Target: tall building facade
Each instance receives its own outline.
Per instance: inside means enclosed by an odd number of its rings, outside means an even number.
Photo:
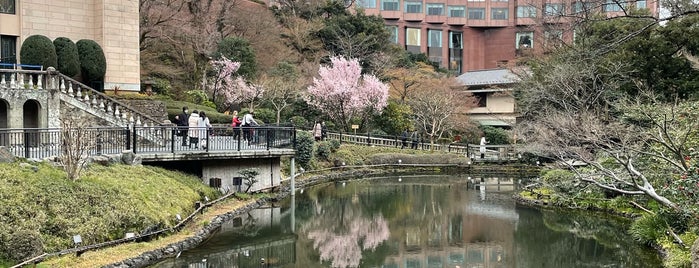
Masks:
[[[367,15],[380,15],[391,33],[393,42],[402,46],[408,51],[427,54],[431,60],[459,74],[474,70],[492,69],[509,65],[520,55],[539,50],[546,46],[559,44],[563,40],[573,40],[574,32],[570,27],[573,16],[595,13],[617,16],[623,11],[633,9],[648,9],[653,15],[658,13],[658,2],[654,0],[633,0],[629,1],[607,0],[596,0],[597,2],[582,2],[565,0],[359,0],[354,5],[364,10]]]
[[[107,65],[107,71],[103,87],[108,90],[117,87],[123,90],[140,90],[140,71],[139,24],[139,0],[0,0],[0,63],[19,63],[19,59],[21,44],[30,35],[43,35],[53,40],[58,37],[66,37],[76,42],[82,39],[88,39],[96,41],[104,49]]]

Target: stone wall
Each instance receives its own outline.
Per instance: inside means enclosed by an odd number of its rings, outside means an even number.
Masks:
[[[163,122],[168,119],[167,116],[167,110],[166,106],[162,101],[152,100],[132,100],[120,99],[119,101],[136,110],[155,119],[159,122]]]
[[[53,128],[60,127],[59,119],[60,103],[58,93],[54,91],[44,90],[0,90],[0,101],[5,102],[6,111],[6,117],[1,120],[2,126],[9,128],[25,128],[25,122],[24,105],[30,102],[34,102],[38,103],[38,111],[34,111],[39,128]]]

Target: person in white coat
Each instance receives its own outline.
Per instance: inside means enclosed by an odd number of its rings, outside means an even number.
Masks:
[[[485,137],[481,137],[480,144],[480,149],[479,147],[480,154],[480,158],[483,159],[485,155],[486,150],[486,146],[487,142]]]
[[[191,148],[194,144],[194,148],[198,148],[199,138],[199,132],[200,132],[198,127],[200,118],[199,114],[197,110],[195,110],[189,115],[188,122],[188,134],[190,141],[189,147]]]
[[[202,147],[202,149],[206,149],[208,145],[208,137],[207,133],[210,134],[207,130],[209,130],[212,126],[209,119],[204,111],[203,111],[199,113],[199,117],[198,126],[199,134],[198,136],[200,140]]]

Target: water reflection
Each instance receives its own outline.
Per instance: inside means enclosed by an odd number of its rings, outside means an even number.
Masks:
[[[225,224],[217,235],[197,249],[183,252],[178,259],[168,259],[154,267],[408,267],[412,268],[451,267],[658,267],[660,263],[656,254],[630,242],[617,221],[595,217],[587,214],[552,212],[519,207],[511,200],[513,179],[446,177],[399,178],[395,177],[324,185],[307,189],[303,192],[276,205],[253,211]]]

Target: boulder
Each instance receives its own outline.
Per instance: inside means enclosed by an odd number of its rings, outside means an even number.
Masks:
[[[92,156],[90,161],[89,162],[98,164],[104,166],[109,166],[117,164],[119,162],[118,159],[111,157],[103,155],[100,155],[96,156]]]
[[[136,157],[136,155],[133,151],[129,150],[126,150],[122,152],[121,157],[121,162],[124,164],[128,165],[132,165]]]
[[[2,146],[0,146],[0,163],[10,163],[15,161],[16,159],[15,155],[6,147]]]

